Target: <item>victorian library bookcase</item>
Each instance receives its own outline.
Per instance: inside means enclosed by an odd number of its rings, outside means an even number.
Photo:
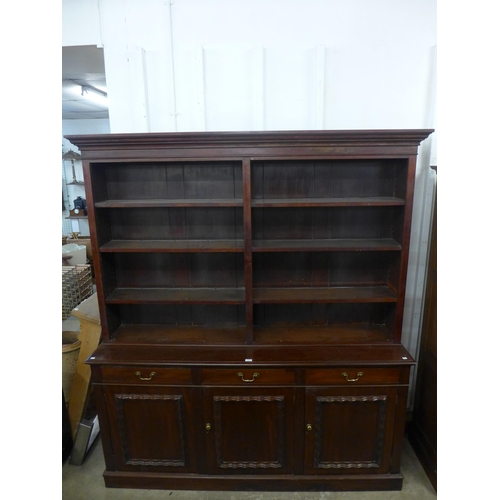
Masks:
[[[91,367],[106,467],[104,478],[107,487],[215,490],[398,490],[403,486],[400,468],[410,370],[415,363],[401,342],[417,149],[433,130],[358,130],[352,131],[235,132],[74,135],[66,138],[81,150],[103,341],[87,361]]]

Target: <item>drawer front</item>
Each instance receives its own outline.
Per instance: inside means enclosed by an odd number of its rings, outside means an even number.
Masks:
[[[172,368],[144,366],[112,366],[114,367],[102,366],[101,373],[103,382],[132,383],[138,383],[155,385],[158,384],[191,384],[191,370],[186,368]]]
[[[408,376],[409,370],[401,367],[349,367],[325,369],[306,369],[305,380],[306,385],[359,385],[374,384],[378,385],[391,384],[403,384],[408,383]]]
[[[224,385],[240,385],[244,386],[257,385],[273,385],[280,384],[290,385],[295,383],[295,373],[293,369],[264,369],[244,367],[240,368],[236,367],[228,369],[202,369],[202,376],[203,384]]]

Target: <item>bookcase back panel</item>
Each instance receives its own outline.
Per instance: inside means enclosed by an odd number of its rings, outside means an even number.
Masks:
[[[254,305],[254,322],[255,326],[289,325],[332,326],[357,324],[362,325],[385,325],[390,310],[394,308],[393,304],[368,303],[358,304],[340,303],[342,304],[268,304]]]
[[[384,285],[388,283],[390,263],[399,257],[397,252],[301,252],[280,253],[254,253],[253,258],[253,282],[255,287],[322,287],[368,285]]]
[[[325,207],[291,208],[254,208],[252,212],[252,221],[253,239],[258,240],[304,239],[375,238],[389,238],[400,237],[402,231],[394,225],[402,222],[403,207]]]
[[[108,200],[161,199],[229,199],[242,197],[242,178],[241,163],[237,162],[172,163],[135,163],[96,165],[95,168],[104,168],[106,191]]]
[[[144,304],[135,304],[131,305],[123,305],[113,306],[121,319],[121,324],[152,325],[185,326],[211,327],[215,326],[224,327],[235,327],[244,326],[245,322],[245,315],[244,306],[222,305],[205,305],[201,304],[191,305],[167,304],[158,305]],[[163,336],[168,337],[168,331],[165,331]]]
[[[197,208],[190,207],[186,208],[133,208],[105,209],[109,214],[111,229],[108,233],[111,239],[118,240],[188,240],[211,239],[235,240],[243,238],[243,214],[241,208],[211,207]],[[100,241],[101,245],[107,241]]]
[[[239,287],[244,286],[243,255],[235,253],[147,253],[117,253],[108,258],[113,259],[116,279],[116,286],[121,287]]]
[[[282,161],[258,161],[252,163],[252,198],[259,199],[353,197],[379,197],[404,196],[404,192],[400,188],[404,183],[406,162],[402,160],[387,159],[385,160],[334,160]]]

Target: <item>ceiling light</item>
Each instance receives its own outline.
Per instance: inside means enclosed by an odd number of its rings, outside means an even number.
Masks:
[[[107,98],[107,93],[101,90],[89,85],[82,85],[81,88],[81,95],[84,96],[89,96],[89,97],[93,94],[102,97]],[[90,92],[91,94],[88,93]]]

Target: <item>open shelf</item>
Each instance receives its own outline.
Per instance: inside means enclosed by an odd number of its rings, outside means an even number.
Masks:
[[[300,252],[323,251],[397,251],[401,250],[401,244],[391,238],[371,238],[363,239],[346,238],[342,239],[311,239],[283,240],[253,240],[251,249],[255,252]]]
[[[136,208],[167,207],[243,207],[243,199],[135,199],[133,200],[108,200],[95,203],[95,208]]]
[[[303,326],[259,326],[254,328],[254,345],[312,345],[335,344],[343,345],[358,344],[386,344],[392,341],[390,333],[385,325],[368,325]],[[146,344],[167,345],[202,344],[245,345],[246,328],[242,326],[224,327],[190,326],[175,325],[171,326],[157,325],[138,325],[128,324],[119,326],[114,337],[114,344]]]
[[[243,240],[111,240],[100,247],[101,252],[175,252],[243,252],[244,246]]]
[[[357,206],[400,206],[405,204],[405,200],[400,198],[392,197],[346,197],[344,198],[297,198],[281,199],[277,198],[273,199],[255,199],[251,202],[252,207],[260,208],[279,207],[328,207]]]
[[[245,304],[245,294],[244,289],[238,288],[141,288],[117,288],[106,296],[106,303],[111,304],[155,304],[159,303],[170,304]]]
[[[115,334],[114,342],[118,344],[135,344],[139,343],[150,344],[211,344],[234,345],[245,345],[246,331],[244,326],[223,327],[205,326],[190,326],[174,325],[170,326],[160,325],[140,325],[128,324],[119,326]]]
[[[396,302],[397,296],[395,292],[387,286],[372,286],[364,287],[360,286],[358,287],[293,288],[258,288],[253,290],[253,303],[258,304],[302,303],[318,303],[365,302]]]
[[[267,345],[294,345],[352,344],[367,343],[367,344],[380,343],[385,344],[392,341],[392,336],[385,325],[360,324],[361,325],[313,325],[301,326],[295,325],[290,329],[290,325],[276,326],[258,326],[254,327],[254,340],[256,344]]]

